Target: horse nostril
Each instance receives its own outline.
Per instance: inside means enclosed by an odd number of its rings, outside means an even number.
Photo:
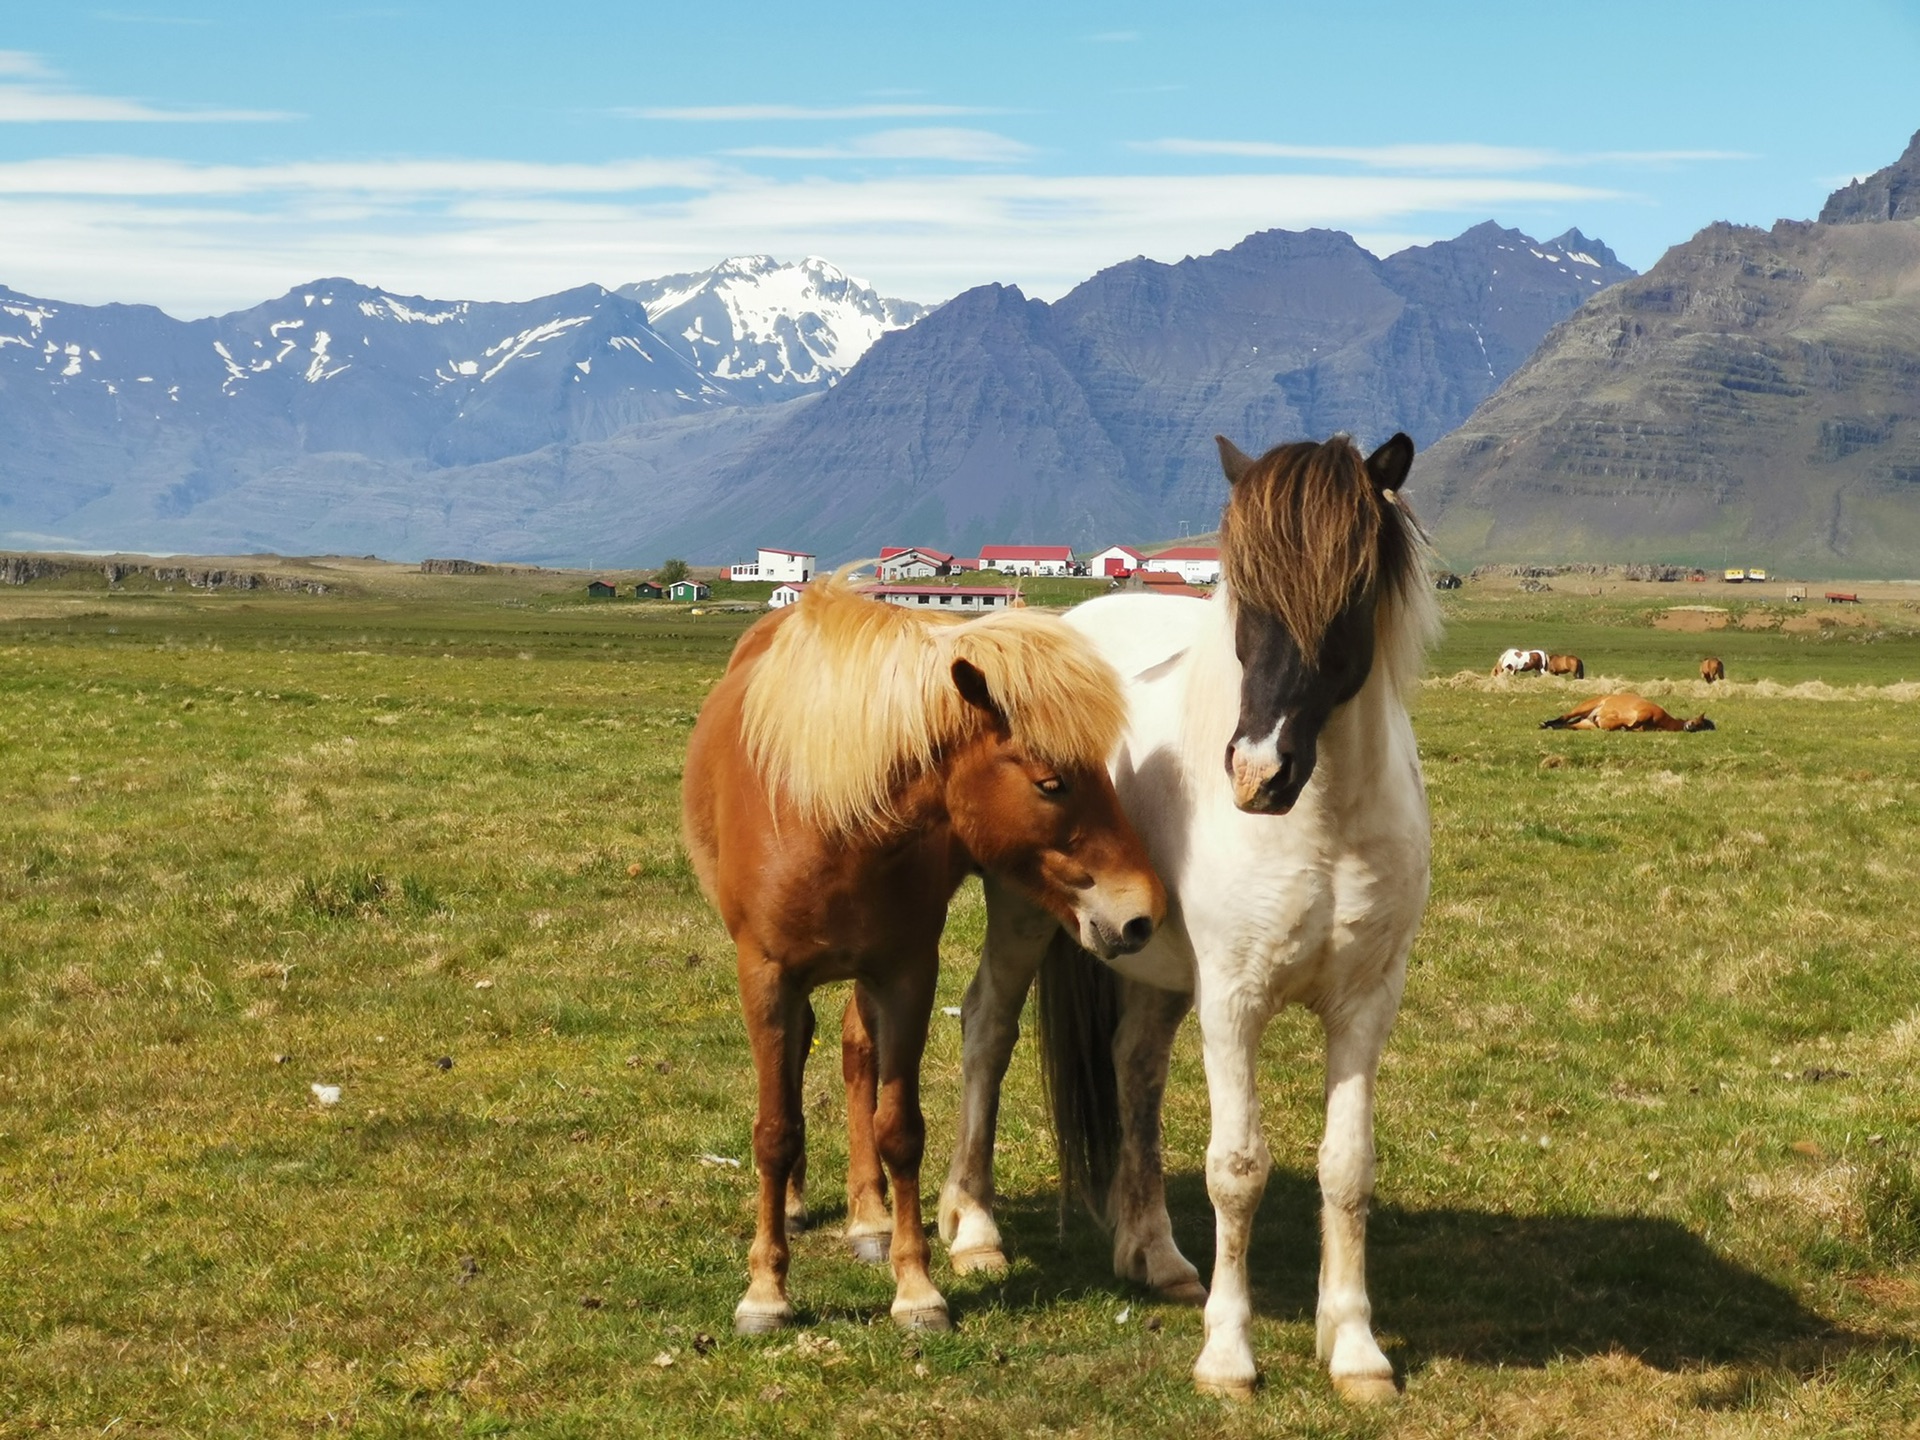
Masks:
[[[1153,920],[1148,916],[1138,916],[1127,922],[1122,931],[1123,939],[1130,947],[1137,949],[1145,945],[1152,936],[1154,929]]]

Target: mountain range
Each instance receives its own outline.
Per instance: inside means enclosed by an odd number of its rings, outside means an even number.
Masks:
[[[1781,221],[1768,230],[1717,223],[1668,252],[1648,274],[1606,290],[1550,333],[1535,354],[1465,422],[1417,460],[1408,489],[1449,561],[1617,559],[1675,560],[1712,566],[1755,563],[1805,574],[1911,575],[1920,549],[1920,134],[1898,162],[1834,193],[1817,222]]]
[[[1105,543],[1209,528],[1221,497],[1209,436],[1224,430],[1252,447],[1303,433],[1409,431],[1425,443],[1460,423],[1563,317],[1633,272],[1576,230],[1544,243],[1487,222],[1453,239],[1379,259],[1338,232],[1262,232],[1227,250],[1169,265],[1138,258],[1103,271],[1050,306],[999,284],[975,288],[935,310],[886,298],[816,258],[787,266],[756,256],[607,291],[594,285],[520,304],[424,300],[329,278],[237,314],[183,323],[145,306],[76,306],[0,290],[0,543],[44,547],[463,555],[556,562],[646,563],[670,554],[719,561],[771,542],[844,558],[904,538],[964,549],[985,540]]]

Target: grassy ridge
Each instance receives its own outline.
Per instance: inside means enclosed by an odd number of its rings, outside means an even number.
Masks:
[[[1060,1230],[1031,1053],[1016,1055],[999,1150],[1015,1269],[1001,1284],[944,1275],[958,1331],[911,1341],[886,1325],[887,1278],[843,1258],[833,1231],[844,1152],[828,993],[808,1100],[819,1229],[800,1240],[793,1285],[811,1328],[767,1343],[728,1335],[752,1221],[748,1154],[751,1090],[727,947],[677,848],[677,765],[694,712],[746,617],[637,605],[598,608],[503,582],[453,580],[396,595],[369,584],[331,598],[23,592],[0,597],[0,1433],[255,1434],[310,1430],[490,1434],[1166,1433],[1423,1435],[1501,1433],[1891,1434],[1920,1426],[1919,1004],[1914,1000],[1916,705],[1871,688],[1920,677],[1920,642],[1899,605],[1832,636],[1654,631],[1641,602],[1461,593],[1434,672],[1482,671],[1505,644],[1552,643],[1604,673],[1683,687],[1707,645],[1736,679],[1703,702],[1722,728],[1712,735],[1579,736],[1534,728],[1579,691],[1555,681],[1432,684],[1417,715],[1437,825],[1434,897],[1383,1078],[1372,1274],[1381,1333],[1409,1378],[1409,1403],[1390,1417],[1343,1412],[1311,1361],[1319,1059],[1311,1022],[1287,1016],[1268,1041],[1265,1097],[1276,1166],[1255,1244],[1262,1397],[1228,1410],[1189,1393],[1199,1316],[1149,1305],[1109,1278],[1101,1236],[1076,1219]],[[1189,1026],[1168,1095],[1177,1233],[1206,1268],[1205,1091]],[[950,1143],[958,1026],[937,1016],[927,1076],[935,1174]],[[950,924],[941,1004],[959,1002],[983,918],[969,889]],[[1819,679],[1864,699],[1782,698],[1740,681]]]

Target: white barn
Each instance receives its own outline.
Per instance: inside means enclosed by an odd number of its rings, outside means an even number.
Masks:
[[[759,547],[756,562],[742,562],[731,565],[729,578],[734,581],[771,581],[803,584],[811,579],[817,567],[814,554],[769,547]]]
[[[1189,585],[1213,584],[1218,582],[1221,571],[1219,550],[1215,547],[1176,547],[1147,558],[1144,564],[1145,570],[1163,573],[1177,574]]]
[[[1127,545],[1113,545],[1092,555],[1087,562],[1089,574],[1096,577],[1111,577],[1129,573],[1141,567],[1145,559],[1143,553]]]
[[[949,553],[926,547],[883,547],[878,562],[878,579],[888,582],[933,578],[950,574],[954,567],[954,557]]]
[[[806,587],[804,583],[787,582],[776,586],[767,601],[769,608],[783,608],[798,603]]]
[[[982,547],[979,560],[980,569],[995,569],[1006,574],[1038,576],[1063,576],[1072,573],[1073,563],[1071,548],[1067,546],[1043,545],[987,545]]]

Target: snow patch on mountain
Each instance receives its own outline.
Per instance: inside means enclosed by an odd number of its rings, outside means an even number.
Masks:
[[[623,285],[619,292],[644,306],[651,327],[702,373],[735,390],[754,389],[773,399],[832,386],[883,335],[916,322],[930,307],[880,296],[869,285],[816,256],[785,265],[767,255],[730,258],[707,270]]]

